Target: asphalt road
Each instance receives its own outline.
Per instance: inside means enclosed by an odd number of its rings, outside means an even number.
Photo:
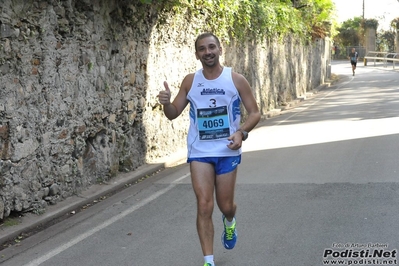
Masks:
[[[239,168],[236,197],[238,205],[237,222],[239,237],[236,248],[230,251],[224,249],[220,243],[222,229],[221,214],[216,207],[214,213],[215,231],[215,260],[217,266],[308,266],[331,265],[333,260],[341,261],[340,265],[397,265],[397,251],[399,247],[398,213],[399,193],[399,72],[389,67],[359,66],[353,78],[349,62],[333,62],[332,72],[342,76],[340,82],[322,91],[296,108],[261,123],[250,135],[244,146],[243,161]],[[126,189],[102,202],[21,242],[19,246],[2,252],[5,266],[27,265],[60,266],[74,265],[91,266],[113,265],[150,266],[187,266],[204,265],[195,227],[196,205],[190,182],[188,165],[184,164],[163,171],[145,181]]]

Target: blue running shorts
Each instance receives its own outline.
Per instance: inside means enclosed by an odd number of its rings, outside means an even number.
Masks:
[[[187,162],[189,163],[193,161],[195,161],[212,164],[214,166],[216,175],[219,175],[228,173],[236,169],[239,163],[240,165],[241,161],[241,155],[237,155],[239,156],[223,157],[212,157],[192,158],[188,158]]]

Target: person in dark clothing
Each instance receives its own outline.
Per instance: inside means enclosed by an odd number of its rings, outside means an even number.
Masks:
[[[351,52],[349,54],[350,64],[351,62],[353,75],[354,77],[355,73],[358,57],[358,54],[355,49],[356,48],[352,48]]]

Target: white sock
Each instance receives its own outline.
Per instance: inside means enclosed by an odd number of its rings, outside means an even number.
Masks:
[[[214,255],[206,255],[208,256],[204,256],[204,259],[205,263],[212,263],[210,264],[214,265]]]
[[[235,222],[235,218],[233,217],[232,221],[228,221],[226,217],[225,220],[225,224],[228,228],[229,227],[233,226]]]

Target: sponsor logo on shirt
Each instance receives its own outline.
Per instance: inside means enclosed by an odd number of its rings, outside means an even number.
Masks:
[[[225,91],[224,89],[212,88],[204,88],[201,93],[201,95],[225,95]]]

